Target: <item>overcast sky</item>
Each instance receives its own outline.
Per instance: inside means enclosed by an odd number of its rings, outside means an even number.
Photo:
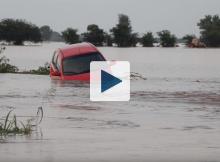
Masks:
[[[84,32],[88,24],[96,23],[107,31],[117,23],[118,15],[120,13],[126,14],[130,17],[134,31],[136,32],[143,33],[149,31],[156,32],[164,29],[168,29],[179,37],[189,33],[189,34],[194,33],[199,34],[198,28],[196,25],[200,18],[201,18],[208,14],[220,14],[220,0],[0,0],[0,19],[7,18],[21,18],[32,22],[40,26],[43,25],[50,25],[54,30],[61,31],[68,27],[78,28],[80,32]]]

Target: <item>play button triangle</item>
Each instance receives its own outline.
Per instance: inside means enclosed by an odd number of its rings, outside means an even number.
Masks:
[[[113,87],[122,82],[122,80],[110,74],[105,71],[101,70],[101,91],[102,93]]]

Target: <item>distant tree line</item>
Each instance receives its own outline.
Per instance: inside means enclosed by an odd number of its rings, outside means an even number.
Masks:
[[[157,42],[157,40],[158,39],[154,38],[152,31],[145,34],[141,37],[138,36],[138,33],[133,32],[130,20],[128,16],[123,14],[119,14],[118,25],[117,23],[116,26],[111,29],[110,28],[110,33],[104,32],[104,30],[99,28],[99,26],[95,24],[88,25],[87,30],[87,32],[80,34],[78,34],[78,30],[77,29],[69,28],[62,32],[62,35],[66,43],[72,44],[74,43],[78,43],[84,41],[89,42],[97,46],[113,46],[114,43],[117,47],[136,47],[137,43],[141,44],[145,47],[152,47],[155,45],[153,44]],[[159,39],[162,46],[165,47],[174,47],[176,43],[176,37],[169,32],[168,30],[163,30],[165,31],[158,32]]]
[[[52,30],[49,26],[43,26],[39,28],[39,27],[31,23],[24,20],[16,19],[4,19],[0,21],[0,41],[5,41],[9,43],[9,44],[18,45],[24,45],[22,44],[26,41],[28,41],[36,43],[43,41],[63,41],[61,34]]]
[[[23,20],[3,19],[0,23],[0,40],[3,40],[7,42],[11,43],[15,45],[22,45],[24,41],[38,42],[41,41],[41,35],[39,27],[38,27],[35,25],[30,23]]]
[[[163,30],[156,33],[158,37],[154,37],[154,34],[151,32],[144,33],[141,37],[138,33],[133,32],[131,22],[128,16],[121,13],[118,18],[118,22],[113,28],[106,32],[97,25],[93,24],[88,25],[87,31],[81,34],[78,33],[78,30],[70,27],[60,33],[54,31],[47,25],[39,27],[31,23],[27,22],[23,20],[5,19],[0,22],[0,41],[5,41],[17,45],[22,45],[24,41],[38,42],[43,41],[64,41],[69,44],[77,43],[85,41],[93,44],[97,46],[107,46],[128,47],[135,47],[138,43],[145,47],[153,47],[154,43],[158,43],[161,47],[175,47],[178,41],[183,41],[186,45],[191,46],[193,42],[197,42],[199,45],[204,44],[208,47],[220,47],[220,19],[218,15],[213,16],[209,15],[199,21],[199,23],[197,24],[201,31],[201,37],[197,39],[195,35],[189,34],[180,39],[176,39],[178,38],[168,30]]]
[[[210,16],[212,15],[208,15],[204,17],[206,18],[201,19],[198,25],[201,31],[201,41],[202,41],[209,47],[220,47],[220,19],[218,15]]]
[[[84,41],[90,42],[98,46],[112,46],[113,44],[119,47],[135,47],[139,43],[144,47],[154,47],[154,43],[158,43],[161,47],[173,47],[177,46],[177,42],[184,42],[186,45],[191,46],[195,38],[198,43],[197,47],[200,45],[210,47],[220,47],[220,19],[218,15],[210,16],[212,15],[205,16],[205,18],[201,19],[199,23],[197,24],[201,31],[201,35],[200,39],[195,37],[197,36],[188,34],[181,39],[177,39],[177,37],[168,30],[163,30],[157,33],[158,37],[154,37],[153,32],[148,32],[144,34],[140,37],[138,34],[133,32],[130,20],[128,16],[120,13],[118,20],[118,24],[110,30],[110,33],[104,32],[102,28],[101,30],[98,25],[93,24],[87,26],[87,32],[82,34],[78,34],[76,29],[69,28],[62,33],[63,37],[66,42],[70,44],[79,42]],[[69,30],[75,31],[74,32],[67,34]]]

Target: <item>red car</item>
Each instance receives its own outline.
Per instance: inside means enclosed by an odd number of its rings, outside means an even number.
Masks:
[[[89,43],[78,43],[80,44],[75,44],[68,46],[64,48],[61,48],[55,51],[50,66],[50,75],[51,79],[68,80],[89,81],[90,79],[90,62],[93,61],[105,61],[104,57],[98,50],[95,46]]]

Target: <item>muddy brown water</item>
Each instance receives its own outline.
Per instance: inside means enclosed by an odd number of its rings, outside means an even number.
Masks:
[[[31,136],[11,136],[0,139],[0,161],[43,161],[48,162],[71,161],[185,161],[220,161],[220,49],[189,49],[180,47],[164,49],[160,48],[130,48],[126,49],[110,48],[99,48],[109,60],[126,60],[131,62],[131,70],[147,78],[146,80],[138,78],[131,81],[131,102],[89,102],[89,87],[88,83],[66,82],[54,82],[47,76],[12,74],[0,74],[0,117],[4,117],[10,109],[14,108],[14,112],[19,116],[20,121],[36,114],[37,107],[43,106],[44,112],[43,121]],[[37,47],[29,46],[24,47],[14,46],[7,47],[5,55],[11,59],[11,63],[15,64],[21,69],[30,69],[35,68],[50,60],[53,50],[65,45],[61,43],[52,43]]]

